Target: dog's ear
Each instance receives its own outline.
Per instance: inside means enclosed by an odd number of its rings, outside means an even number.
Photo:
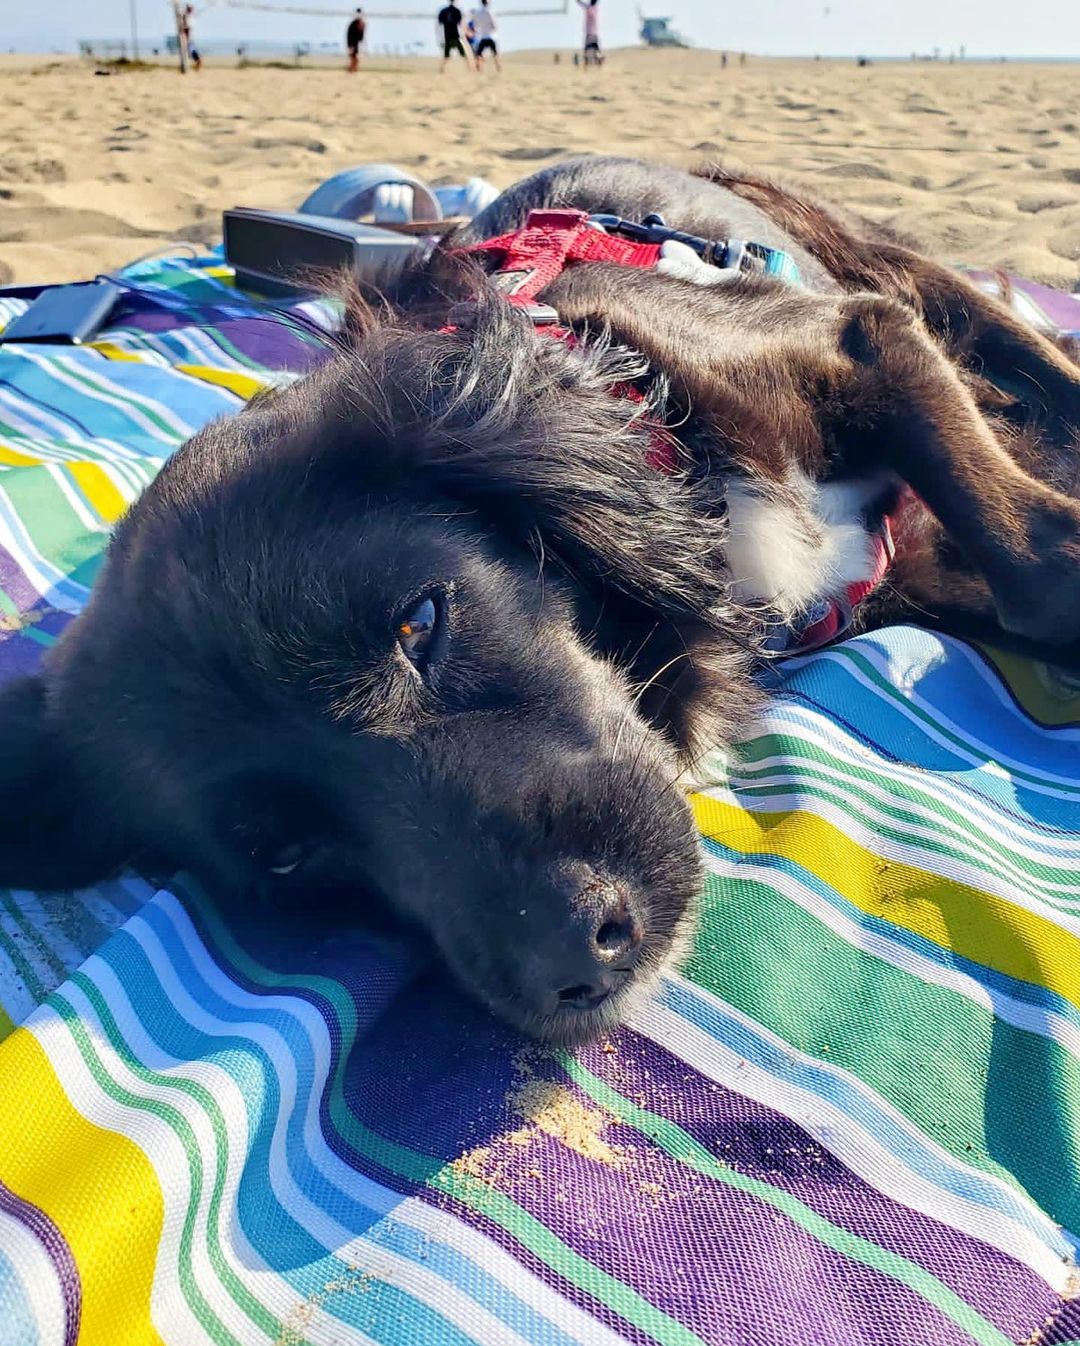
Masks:
[[[78,762],[47,709],[44,682],[40,677],[21,677],[0,686],[0,885],[8,887],[65,888],[92,883],[117,869],[124,857],[99,816],[99,802],[86,787]]]
[[[461,501],[501,531],[535,543],[548,559],[627,594],[670,617],[722,625],[726,600],[722,524],[696,508],[693,489],[680,472],[670,476],[650,465],[649,396],[611,395],[614,388],[649,387],[650,371],[644,358],[611,344],[600,334],[571,350],[563,342],[535,335],[526,320],[498,298],[482,299],[454,316],[458,330],[439,332],[381,330],[357,347],[340,422],[347,427],[346,449],[367,488],[382,464],[392,477],[386,486]],[[365,424],[386,447],[357,464],[354,454],[357,426]]]

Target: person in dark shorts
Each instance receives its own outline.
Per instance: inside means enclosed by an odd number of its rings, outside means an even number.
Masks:
[[[495,36],[497,24],[488,0],[480,0],[480,6],[471,12],[469,21],[476,35],[476,40],[473,46],[478,71],[482,66],[484,55],[491,53],[497,72],[501,68]]]
[[[366,31],[366,25],[362,8],[358,8],[348,26],[346,36],[346,42],[349,58],[348,67],[349,73],[354,73],[358,70],[360,51],[365,39]]]
[[[437,23],[441,31],[443,48],[443,61],[440,72],[445,72],[451,54],[456,50],[471,67],[472,59],[463,42],[461,31],[463,20],[463,13],[452,0],[438,12]]]
[[[192,68],[197,72],[201,70],[202,60],[200,53],[193,43],[193,21],[195,12],[193,5],[188,3],[181,12],[180,25],[180,31]]]

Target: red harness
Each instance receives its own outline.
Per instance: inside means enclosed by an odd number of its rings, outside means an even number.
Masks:
[[[530,211],[524,227],[468,247],[469,254],[495,254],[501,263],[491,279],[510,304],[523,310],[545,334],[573,345],[575,334],[560,325],[556,310],[536,302],[538,294],[570,265],[585,262],[604,262],[642,269],[654,269],[661,256],[661,244],[624,238],[591,225],[585,211],[547,209]],[[839,638],[851,625],[855,608],[881,583],[891,564],[894,552],[889,517],[884,517],[868,531],[874,545],[874,564],[870,577],[848,585],[840,596],[823,599],[794,627],[777,628],[769,642],[775,653],[806,653]],[[654,425],[646,458],[649,465],[670,476],[678,470],[675,445],[662,426]],[[643,396],[636,388],[623,384],[612,388],[612,395],[640,402]]]

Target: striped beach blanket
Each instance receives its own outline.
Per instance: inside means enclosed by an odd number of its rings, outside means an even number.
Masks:
[[[69,895],[0,890],[0,1346],[574,1346],[1080,1346],[1080,694],[1034,664],[905,627],[867,635],[784,666],[769,712],[738,750],[711,761],[694,803],[709,875],[696,950],[625,1029],[577,1053],[547,1052],[517,1037],[440,980],[408,944],[355,932],[301,944],[265,926],[232,926],[183,875],[161,891],[132,876]],[[131,287],[109,330],[86,348],[0,347],[0,677],[32,669],[85,601],[111,525],[176,445],[209,418],[234,411],[260,386],[299,375],[318,355],[316,308],[273,319],[235,291],[219,259],[147,263],[126,273]],[[0,299],[0,325],[24,302]]]

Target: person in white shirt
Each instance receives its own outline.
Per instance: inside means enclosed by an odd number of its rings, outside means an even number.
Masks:
[[[599,0],[576,0],[584,11],[584,45],[583,60],[586,67],[591,64],[599,65],[603,63],[599,38]]]
[[[471,12],[470,19],[475,35],[475,53],[477,68],[481,68],[486,54],[490,51],[497,71],[502,71],[495,36],[497,24],[488,0],[480,0],[480,6]]]

